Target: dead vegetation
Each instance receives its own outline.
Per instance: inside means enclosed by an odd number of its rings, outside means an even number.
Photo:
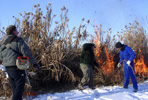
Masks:
[[[65,7],[61,8],[61,12],[59,20],[55,21],[54,18],[57,16],[53,14],[51,5],[49,3],[46,9],[46,15],[43,15],[43,13],[41,9],[39,4],[34,6],[35,8],[35,12],[33,13],[29,12],[29,13],[24,12],[24,14],[20,14],[20,18],[15,18],[16,20],[16,26],[17,26],[20,33],[22,33],[19,35],[23,38],[30,48],[30,49],[37,60],[42,70],[43,71],[36,76],[32,78],[31,79],[31,83],[35,85],[33,85],[33,89],[37,90],[44,89],[48,90],[53,87],[53,85],[69,84],[74,83],[79,81],[81,79],[75,78],[78,77],[77,72],[79,72],[79,62],[80,50],[81,42],[82,40],[87,38],[88,36],[87,30],[87,26],[89,23],[89,21],[85,21],[83,18],[79,27],[74,27],[73,29],[69,29],[68,25],[69,19],[67,16],[68,11]],[[35,69],[31,66],[29,70],[31,71]]]
[[[102,31],[101,24],[100,26],[96,26],[95,32],[96,34],[96,38],[94,42],[96,43],[97,47],[95,51],[97,59],[100,64],[100,68],[95,68],[97,69],[96,74],[95,80],[96,84],[102,85],[121,84],[124,82],[124,73],[123,66],[122,64],[122,68],[117,69],[117,65],[119,61],[119,56],[120,58],[119,52],[115,47],[115,43],[118,41],[120,41],[126,45],[130,46],[135,52],[136,53],[136,57],[134,61],[135,63],[135,71],[137,78],[138,82],[141,82],[148,78],[148,70],[147,59],[148,61],[147,54],[147,40],[146,31],[141,27],[137,21],[135,21],[132,25],[130,22],[129,26],[125,26],[125,29],[123,29],[116,35],[114,35],[111,39],[111,29],[110,29],[107,31]],[[103,74],[100,74],[101,72]],[[98,73],[99,71],[100,73]]]
[[[9,81],[9,80],[6,76],[5,72],[0,69],[0,88],[1,92],[0,90],[0,96],[2,96],[3,95],[6,99],[6,97],[10,97],[12,93],[11,91],[11,87]]]
[[[31,51],[38,62],[42,71],[35,76],[30,77],[31,82],[32,86],[32,90],[42,93],[53,91],[57,92],[72,89],[79,83],[82,76],[82,73],[79,67],[79,61],[81,50],[81,46],[84,42],[84,40],[88,41],[88,39],[92,40],[98,46],[95,50],[96,57],[101,67],[95,67],[94,82],[96,86],[105,85],[110,85],[119,84],[123,83],[124,79],[123,75],[124,75],[123,67],[118,70],[116,66],[119,60],[119,51],[116,50],[114,46],[117,41],[121,41],[128,45],[132,47],[135,51],[137,55],[135,61],[135,65],[137,65],[137,70],[136,74],[139,81],[144,80],[147,76],[147,67],[143,67],[147,60],[147,40],[146,33],[142,27],[136,22],[133,25],[125,26],[125,29],[120,32],[116,35],[112,36],[111,28],[107,31],[103,31],[101,28],[102,25],[95,27],[96,38],[92,39],[92,38],[87,32],[87,26],[90,21],[85,21],[84,18],[78,27],[74,27],[73,29],[69,29],[68,25],[69,19],[67,15],[68,11],[65,7],[61,8],[61,13],[58,21],[53,19],[57,16],[53,14],[50,2],[46,8],[46,16],[41,9],[39,4],[34,6],[35,8],[35,12],[25,12],[17,18],[13,17],[16,19],[15,25],[17,26],[21,36],[29,46]],[[38,69],[34,69],[31,64],[29,71],[35,71]],[[4,79],[4,78],[0,77],[0,87]],[[139,68],[146,69],[141,72],[138,72]],[[3,92],[0,92],[0,95],[4,95]],[[139,50],[143,51],[140,54]],[[3,30],[0,32],[4,34]],[[10,91],[8,95],[11,95]],[[2,86],[0,88],[2,91]]]

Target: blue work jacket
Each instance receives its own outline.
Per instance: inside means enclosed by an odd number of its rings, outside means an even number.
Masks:
[[[134,60],[136,55],[134,51],[129,47],[127,45],[123,45],[122,50],[120,50],[120,61],[118,62],[123,63],[123,60],[129,61],[128,60],[132,62],[132,64]]]

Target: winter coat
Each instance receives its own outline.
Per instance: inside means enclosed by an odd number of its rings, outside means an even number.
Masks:
[[[134,51],[129,47],[127,45],[123,45],[122,50],[120,50],[120,61],[118,62],[122,63],[124,59],[125,60],[128,61],[128,60],[132,62],[130,63],[133,63],[133,59],[134,60],[136,55]]]
[[[36,61],[29,49],[29,48],[22,38],[20,38],[14,35],[8,35],[6,39],[2,44],[0,47],[0,59],[2,62],[4,66],[16,66],[16,60],[18,56],[25,56],[29,57],[29,59],[30,63],[35,64],[36,62]]]
[[[93,67],[95,64],[95,66],[99,66],[98,62],[97,64],[95,60],[95,55],[93,51],[93,47],[92,49],[93,45],[92,43],[85,43],[83,46],[80,58],[80,64],[82,64],[89,65]]]

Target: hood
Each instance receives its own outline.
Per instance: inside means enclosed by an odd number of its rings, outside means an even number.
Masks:
[[[92,50],[93,44],[91,43],[85,43],[83,46],[82,52],[83,51],[91,51]]]

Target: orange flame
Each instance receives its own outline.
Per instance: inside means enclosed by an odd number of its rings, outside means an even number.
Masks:
[[[106,46],[102,47],[104,46],[101,46],[100,36],[97,34],[96,33],[96,38],[95,42],[96,46],[95,52],[97,59],[97,60],[101,66],[102,70],[103,70],[103,74],[107,76],[108,77],[114,73],[115,71],[114,64],[115,66],[114,57],[108,50]],[[145,63],[144,60],[144,56],[142,54],[140,49],[138,50],[140,51],[139,55],[135,55],[140,58],[135,58],[137,59],[133,61],[135,61],[135,73],[139,75],[139,76],[143,75],[148,77],[148,68]],[[114,75],[115,77],[117,76],[115,75]]]
[[[114,65],[113,56],[110,54],[109,53],[105,45],[105,53],[107,58],[106,63],[107,70],[105,71],[109,74],[111,74],[114,70]]]
[[[108,76],[110,76],[110,74],[114,72],[114,64],[115,64],[113,60],[113,55],[109,53],[111,52],[108,52],[108,50],[106,46],[103,48],[101,46],[101,44],[100,37],[97,33],[96,36],[97,34],[95,44],[96,46],[95,53],[97,57],[97,59],[99,63],[100,64],[103,71],[103,75],[104,74]],[[102,49],[101,51],[102,48],[104,52],[105,50],[104,54],[105,52],[105,55],[103,55],[104,56],[107,58],[105,59],[102,58]]]
[[[136,55],[140,57],[140,58],[135,61],[135,72],[139,75],[146,75],[148,78],[148,68],[145,63],[144,60],[144,56],[140,53],[142,52],[140,48],[139,51],[139,55]]]

